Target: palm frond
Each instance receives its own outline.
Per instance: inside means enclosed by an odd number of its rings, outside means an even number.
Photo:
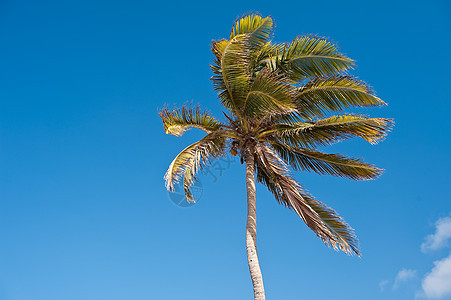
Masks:
[[[184,172],[183,179],[183,186],[186,198],[188,202],[196,202],[191,191],[190,188],[196,180],[196,175],[198,171],[202,170],[204,166],[210,164],[210,160],[225,155],[224,151],[225,149],[226,140],[223,136],[219,136],[213,139],[208,143],[197,148],[193,154],[192,159],[188,162]]]
[[[238,35],[230,41],[225,41],[213,42],[212,46],[212,50],[217,58],[210,67],[215,75],[212,78],[215,90],[217,91],[223,105],[236,115],[239,115],[239,109],[241,108],[250,85],[251,77],[249,73],[250,51],[249,45],[245,35]]]
[[[253,50],[259,49],[266,44],[271,35],[273,31],[273,21],[271,17],[262,18],[259,14],[249,14],[237,19],[234,24],[232,28],[230,36],[230,41],[234,38],[239,35],[247,35],[247,41]]]
[[[272,142],[271,145],[279,156],[295,170],[313,171],[320,174],[325,174],[342,177],[346,177],[355,180],[364,180],[373,179],[381,174],[382,170],[364,162],[361,159],[349,158],[339,154],[329,154],[310,149],[294,147],[275,142]]]
[[[333,116],[321,120],[308,122],[293,122],[281,123],[274,125],[277,129],[276,133],[283,143],[288,143],[300,147],[313,147],[317,145],[322,146],[332,144],[338,141],[355,137],[360,137],[372,144],[376,144],[384,138],[393,125],[393,120],[385,118],[369,118],[365,116],[348,114],[350,115]]]
[[[358,241],[352,228],[339,216],[337,212],[323,203],[315,199],[307,193],[302,193],[302,197],[311,208],[317,213],[319,217],[328,229],[335,237],[336,240],[340,241],[341,244],[346,245],[342,248],[347,250],[342,250],[349,254],[353,253],[360,257],[360,252],[358,246]]]
[[[183,133],[191,128],[197,128],[202,130],[208,133],[215,131],[221,128],[222,124],[213,117],[208,114],[208,112],[201,110],[199,106],[195,106],[195,107],[183,105],[181,108],[174,110],[170,110],[166,107],[159,111],[159,114],[163,121],[164,127],[166,134],[171,134],[177,136],[181,136]]]
[[[238,19],[235,23],[231,31],[230,41],[222,40],[212,43],[212,51],[216,58],[213,65],[210,66],[214,74],[212,78],[215,90],[217,91],[223,105],[235,114],[238,115],[240,109],[241,109],[250,85],[251,77],[251,65],[255,65],[255,59],[267,44],[273,29],[273,20],[269,17],[263,18],[259,15],[255,14],[251,14]]]
[[[224,152],[226,143],[226,139],[219,130],[209,134],[199,141],[187,147],[179,153],[170,165],[164,177],[168,191],[174,191],[174,185],[178,183],[183,176],[183,184],[186,196],[188,201],[194,201],[191,193],[189,189],[196,179],[195,174],[209,163],[210,159],[224,155]]]
[[[295,91],[292,86],[288,83],[282,75],[265,68],[259,72],[253,81],[244,103],[243,108],[243,115],[249,117],[253,117],[271,114],[281,114],[295,111],[295,106],[292,100],[295,94]]]
[[[290,44],[285,46],[274,59],[277,67],[285,72],[291,78],[296,81],[301,81],[305,79],[320,76],[327,76],[333,74],[339,74],[351,68],[354,64],[353,60],[338,52],[337,47],[326,39],[314,36],[301,36],[294,39]]]
[[[306,224],[326,245],[330,245],[334,250],[341,250],[348,254],[355,254],[359,256],[358,243],[352,228],[347,224],[343,220],[336,212],[322,203],[314,199],[306,192],[302,188],[291,176],[284,162],[269,148],[262,144],[258,144],[256,150],[256,160],[257,180],[267,186],[269,190],[273,193],[278,202],[295,211],[302,219]]]
[[[224,39],[219,41],[213,41],[211,47],[212,51],[216,58],[215,58],[214,62],[210,67],[214,75],[211,78],[213,85],[214,89],[217,93],[222,105],[224,105],[229,111],[233,111],[236,109],[233,102],[226,84],[223,77],[222,62],[222,57],[226,48],[230,41]]]
[[[370,87],[364,82],[356,79],[350,76],[337,75],[326,77],[318,77],[306,83],[299,91],[296,100],[300,114],[306,119],[325,116],[328,111],[339,111],[349,107],[362,107],[387,105],[384,101],[374,95]]]
[[[212,41],[211,49],[216,58],[216,63],[219,65],[225,50],[230,41],[225,39],[222,39],[218,41]]]
[[[267,42],[260,50],[257,55],[255,61],[255,65],[252,67],[256,68],[256,72],[257,71],[265,66],[269,68],[269,69],[273,71],[277,71],[277,68],[275,64],[276,59],[275,58],[285,46],[284,44],[274,44],[271,42]]]

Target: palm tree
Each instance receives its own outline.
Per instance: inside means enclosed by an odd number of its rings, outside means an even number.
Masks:
[[[337,47],[327,40],[316,36],[301,36],[286,44],[277,44],[270,41],[274,26],[271,17],[264,18],[257,14],[250,14],[238,19],[232,27],[230,38],[212,42],[212,49],[215,59],[211,68],[214,74],[212,80],[222,105],[226,108],[225,121],[221,122],[197,106],[185,105],[178,109],[171,110],[166,107],[159,112],[167,134],[180,136],[189,128],[197,128],[207,132],[205,137],[181,151],[171,163],[165,177],[167,189],[173,191],[174,185],[182,181],[187,200],[194,201],[190,188],[196,179],[195,174],[210,164],[211,160],[226,155],[227,151],[234,155],[239,155],[246,168],[247,205],[246,244],[248,261],[255,299],[265,299],[262,276],[257,255],[256,238],[256,210],[255,179],[266,186],[274,195],[278,202],[295,211],[312,231],[327,245],[351,255],[359,255],[358,242],[352,228],[332,209],[312,197],[293,177],[290,170],[309,171],[360,180],[372,179],[380,175],[382,170],[360,160],[337,154],[327,154],[316,150],[317,146],[323,146],[354,137],[360,137],[373,144],[381,140],[392,126],[392,120],[384,118],[372,118],[356,114],[331,115],[331,112],[340,112],[347,108],[385,105],[384,101],[375,96],[367,84],[345,73],[354,66],[354,61],[337,51]]]

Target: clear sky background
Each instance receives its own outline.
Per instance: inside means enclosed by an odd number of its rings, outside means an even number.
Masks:
[[[246,1],[206,2],[184,1],[42,1],[2,0],[0,4],[0,300],[252,299],[252,291],[245,251],[245,221],[246,215],[244,169],[239,162],[221,162],[200,178],[202,192],[196,205],[185,209],[175,205],[165,190],[163,176],[174,156],[187,145],[202,136],[201,132],[188,132],[181,138],[165,135],[157,111],[166,104],[199,103],[222,120],[221,107],[210,82],[211,40],[228,37],[233,20],[245,13],[255,11],[274,17],[276,25],[275,42],[289,41],[300,34],[315,34],[330,38],[337,43],[341,51],[358,62],[353,74],[368,82],[390,106],[359,111],[374,116],[395,118],[396,126],[386,140],[374,147],[358,139],[335,145],[325,150],[363,158],[387,171],[376,181],[361,182],[307,173],[297,173],[296,178],[316,197],[335,209],[355,228],[361,244],[362,258],[350,257],[327,248],[293,212],[279,205],[261,184],[257,186],[258,250],[268,299],[360,300],[387,299],[451,299],[451,250],[447,241],[451,238],[450,155],[450,61],[451,5],[449,1]]]

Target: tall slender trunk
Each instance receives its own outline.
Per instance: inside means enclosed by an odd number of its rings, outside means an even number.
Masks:
[[[246,243],[248,262],[251,277],[254,291],[254,300],[265,300],[265,296],[262,275],[257,255],[256,236],[256,205],[255,172],[254,160],[253,153],[248,153],[245,158],[246,166],[246,177],[247,199],[248,212],[247,216],[246,233]]]

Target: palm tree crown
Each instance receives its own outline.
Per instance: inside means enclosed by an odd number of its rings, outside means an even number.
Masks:
[[[166,107],[160,111],[166,133],[179,136],[192,127],[206,131],[205,137],[181,151],[172,162],[165,176],[167,189],[173,190],[175,184],[182,181],[188,202],[194,201],[190,187],[196,179],[195,175],[214,159],[229,153],[241,156],[241,162],[252,162],[258,182],[263,183],[274,195],[278,202],[295,211],[312,231],[327,244],[346,253],[360,255],[357,240],[352,230],[335,211],[312,197],[292,176],[291,170],[310,171],[358,180],[373,179],[381,174],[381,170],[359,159],[350,158],[339,154],[328,154],[320,152],[316,148],[354,137],[360,137],[374,145],[384,137],[392,124],[392,120],[384,118],[372,118],[356,114],[331,115],[335,112],[341,112],[347,108],[385,105],[384,101],[376,97],[368,85],[345,73],[354,66],[354,61],[339,52],[334,44],[327,40],[316,36],[299,36],[290,43],[280,44],[271,42],[274,24],[270,17],[264,18],[256,14],[250,14],[238,19],[234,24],[229,38],[211,42],[215,58],[211,68],[214,74],[212,80],[222,105],[226,108],[224,123],[198,107],[187,105],[173,111]]]

